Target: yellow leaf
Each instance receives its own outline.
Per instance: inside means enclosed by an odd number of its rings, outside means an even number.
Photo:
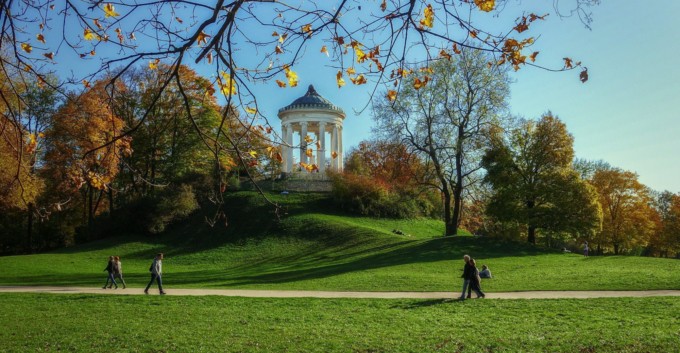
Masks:
[[[563,59],[565,63],[565,67],[566,69],[570,69],[573,68],[572,61],[572,59],[565,57]]]
[[[106,18],[111,17],[115,17],[119,16],[119,13],[116,12],[113,4],[109,3],[107,3],[104,7],[105,16]]]
[[[45,39],[43,35],[44,34],[37,34],[36,36],[37,40],[44,44],[46,43]]]
[[[315,144],[315,145],[317,148],[317,150],[320,150],[321,148],[321,144],[320,140],[317,140]]]
[[[306,151],[306,155],[311,158],[312,156],[313,158],[313,150],[310,148],[309,147]]]
[[[337,74],[336,75],[336,79],[338,87],[340,88],[345,85],[345,80],[344,82],[342,71],[339,70]]]
[[[383,12],[386,11],[387,3],[386,5],[386,0],[383,0],[380,6],[380,7]]]
[[[278,45],[275,48],[275,53],[278,54],[282,54],[283,52],[282,48]]]
[[[451,60],[451,55],[443,49],[442,49],[439,54],[439,56],[448,60]]]
[[[199,45],[203,44],[207,44],[207,38],[211,37],[212,36],[208,35],[202,31],[197,35],[197,42]]]
[[[349,75],[354,75],[356,72],[354,68],[352,67],[350,67],[346,69],[346,71],[348,74]]]
[[[209,52],[206,57],[208,62],[208,64],[212,64],[213,60],[213,56],[212,52]]]
[[[431,4],[428,4],[426,8],[423,11],[424,18],[420,20],[420,24],[424,27],[428,27],[431,28],[433,27],[434,17],[434,11]]]
[[[103,27],[99,21],[98,19],[94,19],[93,22],[98,29],[102,30],[103,28]]]
[[[360,75],[359,75],[355,78],[350,78],[350,79],[355,85],[359,85],[367,83],[367,81],[364,75],[362,74]]]
[[[309,135],[307,135],[304,137],[304,141],[307,143],[311,143],[313,141],[313,137],[312,139]]]
[[[329,55],[329,53],[325,44],[324,47],[323,45],[320,51],[321,53],[325,53],[328,57]]]
[[[489,12],[493,10],[495,6],[495,0],[475,0],[475,3],[480,9],[481,10],[485,12]]]
[[[257,156],[257,151],[252,150],[248,152],[249,154],[252,158],[256,158]]]
[[[131,32],[128,37],[131,40],[136,40],[136,38],[134,32]]]
[[[459,54],[461,54],[462,51],[458,48],[456,43],[453,44],[453,49],[454,53]]]
[[[149,69],[154,70],[158,69],[158,65],[160,61],[160,59],[154,59],[156,60],[151,60],[148,65]]]
[[[24,68],[24,71],[29,72],[32,70],[32,66],[31,66],[27,64],[26,64]]]
[[[280,163],[284,162],[283,161],[283,160],[282,156],[280,152],[277,152],[275,158],[276,156],[276,160]]]
[[[297,73],[291,70],[290,69],[288,65],[287,64],[284,68],[285,73],[288,80],[288,83],[290,87],[296,87],[298,83],[298,77]]]
[[[310,33],[311,35],[312,29],[311,24],[305,24],[307,25],[303,25],[301,29],[303,33]]]
[[[387,97],[391,102],[395,101],[397,96],[397,92],[394,90],[388,90],[387,93]]]
[[[48,53],[45,53],[42,55],[51,60],[55,59],[54,58],[54,53],[52,52]]]
[[[32,49],[33,48],[29,45],[31,44],[23,43],[22,42],[21,47],[25,52],[30,53],[31,53]]]
[[[278,41],[282,44],[286,39],[288,35],[287,33],[282,34],[284,35],[280,35]]]
[[[247,106],[245,109],[245,111],[249,114],[253,114],[253,115],[257,113],[257,109],[253,108]]]
[[[96,54],[95,50],[92,50],[90,53],[91,56],[95,56]]]
[[[225,82],[219,81],[218,80],[218,84],[220,87],[221,91],[225,96],[234,95],[237,93],[236,84],[235,80],[233,80],[229,74],[223,71],[222,70],[221,74]]]
[[[279,80],[274,81],[276,82],[279,87],[283,87],[282,88],[287,86],[286,83],[283,82]]]
[[[366,60],[367,56],[359,47],[360,46],[355,46],[354,49],[356,54],[357,60],[358,63],[362,63]]]
[[[337,152],[333,151],[331,154],[331,156],[333,159],[337,158],[338,154]]]
[[[414,89],[418,90],[426,85],[429,80],[429,76],[425,76],[423,80],[420,80],[420,79],[416,77],[414,80],[413,85]]]
[[[93,32],[88,28],[86,28],[84,29],[83,38],[86,40],[90,41],[95,39],[99,40],[100,38],[100,36]]]
[[[85,88],[90,88],[91,86],[90,82],[86,80],[82,80],[82,82]]]

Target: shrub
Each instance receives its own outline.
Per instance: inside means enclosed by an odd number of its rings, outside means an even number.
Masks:
[[[431,209],[430,205],[426,202],[424,202],[411,193],[405,191],[399,192],[395,190],[391,190],[386,186],[369,177],[351,174],[332,174],[331,177],[333,184],[333,199],[344,211],[367,216],[395,218],[413,218],[424,214],[423,209]]]

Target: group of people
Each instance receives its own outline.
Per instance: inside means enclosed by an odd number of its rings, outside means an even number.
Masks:
[[[118,284],[116,281],[117,278],[122,284],[124,289],[127,287],[123,278],[121,261],[119,256],[110,256],[107,266],[104,270],[108,273],[107,279],[102,289],[110,289],[115,285],[114,289],[118,289]],[[152,278],[145,288],[144,293],[147,294],[151,285],[156,281],[161,295],[166,294],[162,286],[162,261],[164,257],[164,253],[158,253],[155,257],[149,269]]]
[[[490,270],[486,265],[482,265],[482,271],[479,271],[476,266],[476,261],[468,255],[464,255],[463,260],[464,258],[465,263],[462,276],[463,280],[463,289],[459,299],[461,300],[470,299],[472,291],[475,291],[477,298],[485,298],[485,294],[481,289],[481,278],[492,278]]]

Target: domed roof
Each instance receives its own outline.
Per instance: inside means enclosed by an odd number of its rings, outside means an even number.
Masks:
[[[334,105],[328,100],[317,93],[312,84],[310,85],[307,92],[304,96],[298,98],[286,107],[279,109],[279,112],[290,110],[299,109],[321,109],[334,110],[342,112],[342,109]]]

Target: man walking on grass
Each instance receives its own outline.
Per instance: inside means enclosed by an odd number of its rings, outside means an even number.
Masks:
[[[466,294],[468,287],[470,284],[470,277],[473,272],[473,269],[469,262],[470,262],[470,256],[468,255],[464,255],[464,258],[465,264],[462,277],[464,281],[463,288],[461,295],[459,299],[461,300],[465,300],[466,298]]]
[[[144,291],[145,294],[149,294],[148,293],[149,288],[153,283],[155,279],[157,282],[160,294],[162,295],[166,294],[162,287],[162,267],[163,253],[158,253],[154,259],[149,269],[151,273],[151,279]]]

